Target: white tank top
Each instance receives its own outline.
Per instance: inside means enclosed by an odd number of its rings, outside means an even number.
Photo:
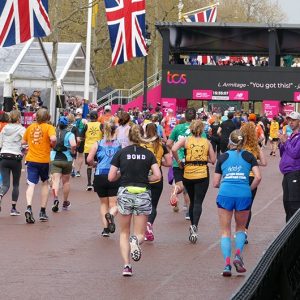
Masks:
[[[121,145],[122,148],[124,148],[128,146],[129,144],[129,140],[128,136],[129,128],[130,128],[129,124],[124,125],[126,126],[119,126],[118,128],[117,139]]]

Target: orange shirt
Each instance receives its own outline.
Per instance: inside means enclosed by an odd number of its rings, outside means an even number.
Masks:
[[[114,116],[111,114],[103,114],[102,116],[98,117],[98,120],[97,121],[101,123],[102,124],[103,124],[108,121],[112,118],[114,118],[115,123],[117,126],[118,122],[118,118]]]
[[[50,137],[52,136],[56,136],[56,130],[52,125],[45,123],[40,124],[36,123],[32,123],[26,130],[23,138],[27,143],[29,147],[25,160],[30,162],[45,163],[50,163],[50,150],[51,152]]]

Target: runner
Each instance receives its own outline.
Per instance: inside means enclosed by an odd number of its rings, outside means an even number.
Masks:
[[[170,151],[172,146],[178,141],[182,138],[186,137],[190,135],[190,129],[189,129],[191,121],[196,118],[196,110],[193,108],[188,108],[185,113],[186,123],[176,125],[171,134],[167,142],[167,146]],[[179,166],[176,160],[173,160],[173,172],[175,184],[170,198],[170,204],[174,206],[174,211],[178,213],[179,208],[177,195],[184,191],[183,180],[183,169],[179,168]],[[182,147],[178,152],[178,157],[180,161],[184,160],[184,150]],[[187,208],[189,205],[189,199],[187,204],[187,198],[185,198]]]
[[[255,124],[252,122],[247,122],[249,123],[245,123],[241,128],[241,131],[244,137],[244,142],[243,149],[253,154],[257,161],[259,166],[266,166],[267,162],[264,153],[259,145],[258,139],[256,134],[257,132]],[[251,191],[252,196],[252,200],[251,205],[249,211],[249,215],[246,226],[245,225],[246,230],[245,231],[246,237],[245,244],[248,244],[248,230],[251,219],[252,214],[251,210],[252,206],[257,190],[257,188],[256,188]],[[251,171],[249,175],[249,183],[251,187],[251,185],[254,179],[254,175],[252,171]]]
[[[177,123],[177,120],[173,110],[169,108],[167,111],[167,115],[162,119],[161,124],[163,127],[165,132],[166,138],[170,138],[168,137],[170,136],[172,131],[175,127]]]
[[[65,211],[69,208],[71,204],[68,198],[70,190],[70,175],[72,171],[72,162],[73,160],[72,153],[75,153],[76,149],[76,140],[74,134],[68,130],[68,117],[60,117],[58,123],[58,127],[56,130],[56,135],[57,141],[56,145],[50,154],[51,164],[50,162],[50,167],[52,178],[52,187],[54,200],[53,201],[52,212],[58,212],[59,208],[58,192],[59,190],[60,181],[62,181],[63,187],[63,199],[64,199],[62,207]]]
[[[123,276],[132,276],[132,268],[130,262],[129,253],[134,261],[139,261],[141,257],[141,250],[140,245],[144,240],[147,221],[152,209],[149,182],[154,182],[161,179],[161,172],[154,156],[152,152],[140,146],[141,141],[140,128],[138,125],[133,125],[129,132],[129,138],[132,144],[118,152],[114,157],[112,161],[108,177],[108,181],[115,181],[121,177],[121,187],[119,188],[117,197],[119,214],[120,238],[120,247],[121,253],[124,263]],[[133,235],[130,236],[130,228],[133,215]],[[151,169],[152,175],[148,176]]]
[[[269,138],[271,142],[271,149],[270,156],[276,156],[276,152],[278,147],[279,133],[279,123],[277,122],[277,118],[274,116],[272,120],[270,125],[270,129]]]
[[[118,211],[116,201],[117,192],[120,185],[119,180],[112,182],[108,182],[108,174],[112,158],[121,148],[120,143],[116,139],[115,133],[116,127],[113,118],[109,121],[105,122],[103,128],[103,139],[95,143],[90,150],[87,160],[88,164],[96,167],[94,178],[94,190],[98,195],[100,199],[100,219],[104,226],[102,233],[101,233],[103,237],[109,237],[110,233],[115,233],[115,227],[114,218]],[[97,158],[97,164],[95,161],[95,155]]]
[[[163,176],[162,171],[161,166],[170,167],[172,166],[172,159],[166,147],[162,142],[157,133],[157,127],[154,123],[150,123],[146,125],[146,131],[145,138],[147,142],[141,144],[141,146],[151,151],[155,156],[159,167],[160,167],[161,175]],[[153,225],[157,215],[157,208],[160,197],[163,190],[163,177],[158,182],[150,182],[151,197],[152,209],[151,213],[148,217],[147,227],[145,234],[145,240],[150,241],[154,241]]]
[[[50,116],[47,110],[42,108],[37,111],[36,116],[36,123],[31,124],[26,130],[23,139],[22,144],[28,144],[28,152],[25,159],[27,163],[27,179],[28,187],[26,192],[27,208],[25,215],[27,223],[35,223],[32,211],[32,201],[35,188],[39,181],[40,178],[42,182],[41,187],[41,207],[39,217],[39,221],[48,221],[48,217],[46,213],[46,209],[49,191],[48,187],[49,171],[50,153],[51,147],[54,147],[56,143],[56,134],[55,129],[52,125],[48,124]]]
[[[120,127],[116,128],[116,138],[123,148],[124,148],[129,145],[129,140],[128,136],[130,127],[129,123],[130,121],[130,115],[126,112],[121,112],[119,118],[119,126]]]
[[[85,160],[87,159],[90,150],[94,143],[102,139],[101,123],[97,122],[98,115],[96,111],[91,111],[90,114],[90,122],[87,123],[84,130],[85,136],[84,148]],[[86,162],[87,168],[87,186],[86,190],[91,192],[93,188],[92,183],[92,169],[93,167]]]
[[[225,262],[225,267],[222,274],[224,276],[231,276],[231,222],[234,210],[234,215],[236,224],[235,245],[236,250],[233,263],[238,273],[246,272],[241,255],[244,247],[246,237],[245,232],[245,227],[249,215],[249,211],[251,204],[251,191],[257,187],[261,180],[260,172],[255,157],[249,152],[242,150],[244,139],[241,130],[234,130],[229,137],[229,150],[225,153],[221,155],[217,163],[213,181],[214,187],[219,188],[217,199],[218,212],[221,231],[221,249]],[[249,174],[252,169],[255,178],[250,187],[249,183]],[[231,192],[234,190],[234,194]]]
[[[220,137],[220,152],[223,153],[227,151],[228,150],[228,146],[229,136],[232,131],[236,129],[234,124],[232,120],[234,115],[232,112],[229,112],[225,121],[223,121],[223,119],[224,115],[222,118],[222,122],[219,128],[218,127],[218,132],[217,132]]]
[[[194,244],[197,242],[198,234],[197,236],[198,229],[198,225],[202,211],[202,206],[209,184],[209,172],[207,164],[209,162],[214,164],[216,159],[215,153],[212,146],[208,140],[202,137],[204,130],[204,123],[200,120],[194,120],[189,126],[192,136],[180,139],[172,148],[172,153],[180,168],[180,169],[184,169],[183,179],[184,185],[187,190],[190,199],[189,214],[191,222],[189,229],[189,241]],[[184,148],[186,153],[185,162],[179,159],[178,154],[178,149]]]
[[[72,172],[72,177],[79,177],[82,175],[80,174],[84,158],[84,153],[83,155],[84,149],[84,135],[85,131],[84,130],[87,123],[87,120],[82,118],[82,113],[83,113],[81,108],[77,108],[79,109],[76,109],[75,124],[76,129],[77,127],[78,136],[77,155],[75,160],[74,161],[74,168]]]
[[[22,165],[22,161],[23,155],[21,151],[21,143],[25,130],[25,128],[20,124],[21,120],[21,113],[17,110],[13,110],[10,114],[10,123],[6,125],[3,128],[0,134],[0,147],[1,151],[0,156],[0,166],[2,178],[2,184],[0,190],[0,212],[1,210],[1,203],[4,196],[8,191],[10,187],[10,175],[12,174],[13,179],[12,202],[12,207],[10,213],[11,216],[19,216],[20,212],[16,209],[16,205],[18,200],[19,194],[19,186],[21,174]]]

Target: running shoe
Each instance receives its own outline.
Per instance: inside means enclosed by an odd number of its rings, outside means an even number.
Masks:
[[[46,212],[44,212],[40,211],[39,218],[40,221],[43,222],[47,222],[48,220],[48,215],[47,217]]]
[[[225,266],[223,272],[222,271],[222,276],[226,277],[230,277],[232,275],[231,271],[231,267],[232,268],[230,264],[229,264]]]
[[[52,211],[54,212],[58,212],[59,208],[59,201],[57,198],[56,201],[55,199],[52,207]]]
[[[70,201],[66,200],[67,201],[63,201],[62,209],[64,210],[68,210],[71,206],[71,205]]]
[[[86,191],[92,191],[93,190],[93,186],[92,185],[88,185],[86,189]]]
[[[131,251],[130,249],[131,258],[135,261],[139,261],[141,257],[141,249],[139,245],[139,242],[137,237],[133,235],[134,236],[131,236],[129,240],[130,246]]]
[[[74,178],[76,175],[75,171],[76,170],[72,169],[71,176],[72,177]]]
[[[246,272],[246,270],[241,256],[237,254],[236,254],[234,259],[233,262],[234,267],[235,265],[236,270],[238,273],[242,273]]]
[[[81,175],[79,171],[77,171],[75,175],[75,177],[81,177]]]
[[[154,240],[153,227],[151,223],[149,222],[147,222],[146,230],[145,235],[145,240],[148,241],[152,241]]]
[[[20,214],[19,210],[18,212],[17,209],[13,208],[12,208],[10,212],[10,216],[19,216]]]
[[[110,236],[108,228],[104,228],[101,234],[103,238],[104,237],[109,237]]]
[[[197,241],[197,236],[198,238],[197,231],[197,227],[194,225],[190,225],[189,232],[189,241],[193,244],[195,244]]]
[[[126,277],[131,277],[132,275],[132,269],[131,265],[125,265],[123,269],[122,275]]]
[[[33,214],[31,209],[28,209],[25,211],[26,223],[31,224],[35,223],[35,218],[34,220]]]
[[[105,214],[105,219],[107,220],[108,224],[108,230],[110,233],[114,233],[115,231],[116,226],[115,225],[114,220],[114,216],[112,214],[108,213]]]
[[[187,211],[185,216],[185,220],[190,220],[189,211]]]

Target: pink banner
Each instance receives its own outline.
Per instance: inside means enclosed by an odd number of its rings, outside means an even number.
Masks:
[[[294,101],[296,102],[300,102],[300,92],[294,92]]]
[[[263,101],[263,110],[267,117],[267,118],[271,119],[275,116],[277,116],[280,110],[280,101]]]
[[[193,99],[198,100],[210,100],[212,99],[213,91],[211,90],[193,90]]]
[[[230,100],[243,101],[248,101],[249,99],[249,92],[247,91],[229,91],[229,98]]]

